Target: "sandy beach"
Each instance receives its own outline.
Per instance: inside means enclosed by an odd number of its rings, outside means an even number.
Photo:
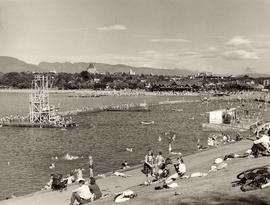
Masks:
[[[92,204],[113,204],[113,194],[128,189],[132,190],[139,195],[131,200],[121,204],[233,204],[251,204],[255,200],[261,200],[261,204],[270,204],[269,192],[269,188],[247,192],[243,192],[237,187],[232,187],[231,182],[236,180],[236,175],[243,171],[254,167],[266,165],[268,158],[264,157],[258,158],[250,158],[234,159],[227,162],[228,168],[211,173],[208,176],[195,178],[177,180],[179,187],[172,189],[154,190],[155,184],[148,186],[141,185],[145,180],[145,176],[141,173],[140,168],[136,168],[125,173],[132,176],[125,178],[110,176],[98,179],[97,183],[100,187],[103,193],[111,194],[112,196],[107,198],[96,201]],[[200,152],[184,157],[188,174],[195,172],[208,172],[215,159],[230,153],[241,153],[250,148],[253,142],[245,140],[240,142],[232,144],[228,144],[220,147]],[[77,187],[77,185],[71,185],[67,190],[62,192],[54,191],[43,191],[9,200],[1,201],[0,205],[45,205],[49,204],[54,205],[62,205],[69,204],[69,200],[71,195],[71,191]],[[179,195],[175,196],[176,191]]]

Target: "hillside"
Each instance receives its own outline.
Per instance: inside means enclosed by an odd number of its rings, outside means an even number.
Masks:
[[[126,65],[120,64],[114,65],[99,63],[94,63],[96,68],[98,72],[104,73],[107,72],[111,73],[120,72],[129,72],[130,68],[131,69],[136,72],[134,73],[141,74],[148,74],[153,73],[151,74],[166,75],[183,75],[185,76],[197,73],[198,72],[188,70],[180,69],[163,69],[144,67],[133,67]],[[68,62],[62,63],[54,62],[56,63],[42,62],[37,66],[47,71],[54,70],[58,72],[67,72],[71,73],[80,72],[87,69],[89,63],[82,62],[76,63],[72,63]]]
[[[74,73],[78,73],[84,70],[86,70],[90,62],[80,62],[72,63],[68,62],[62,63],[56,62],[50,63],[52,62],[42,62],[37,65],[31,64],[12,57],[6,56],[0,56],[0,73],[15,72],[24,72],[28,71],[45,72],[52,71],[61,72]],[[108,73],[125,72],[129,72],[130,68],[138,74],[150,74],[150,73],[158,75],[181,75],[185,76],[197,73],[196,71],[192,71],[184,69],[162,69],[146,67],[133,67],[126,65],[120,64],[114,65],[99,63],[94,63],[97,70],[101,73],[110,72]]]
[[[25,62],[15,58],[6,56],[0,56],[0,72],[5,73],[10,72],[14,72],[31,71],[38,71],[42,70],[37,66],[32,64],[29,64]]]

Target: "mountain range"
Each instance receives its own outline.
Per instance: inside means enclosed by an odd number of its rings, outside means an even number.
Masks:
[[[77,63],[66,62],[62,63],[58,62],[42,62],[37,65],[28,63],[13,57],[5,56],[0,56],[0,73],[17,72],[24,72],[28,71],[33,72],[33,71],[38,72],[47,72],[51,71],[71,73],[79,73],[82,71],[87,69],[90,63],[93,63],[98,72],[103,73],[107,72],[111,73],[122,72],[127,72],[131,69],[137,74],[153,74],[157,75],[184,76],[192,75],[203,71],[196,71],[185,69],[164,69],[148,67],[135,67],[122,64],[118,64],[114,65],[101,63],[87,62],[75,62]],[[256,73],[251,68],[247,68],[243,74],[249,75],[251,77],[270,77],[270,74]]]
[[[66,62],[62,63],[56,62],[50,63],[52,62],[42,62],[37,65],[27,63],[19,59],[7,56],[0,56],[0,72],[4,73],[11,72],[24,72],[28,71],[33,72],[33,71],[38,72],[47,72],[51,71],[71,73],[78,73],[82,71],[87,69],[90,63],[90,62],[80,62],[74,63]],[[147,67],[135,67],[122,64],[113,65],[109,64],[91,62],[94,64],[98,72],[103,73],[107,72],[111,73],[122,72],[127,72],[131,69],[137,74],[148,74],[167,75],[171,75],[171,76],[175,75],[184,76],[191,75],[197,73],[197,71],[193,71],[185,69],[163,69]]]

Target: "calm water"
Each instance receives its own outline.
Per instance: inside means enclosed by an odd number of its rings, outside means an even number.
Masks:
[[[160,149],[167,155],[168,143],[164,136],[161,142],[158,142],[158,136],[165,132],[174,131],[177,136],[176,143],[172,146],[183,153],[189,153],[196,150],[197,139],[200,138],[204,143],[209,134],[201,131],[201,123],[208,121],[205,114],[206,110],[219,108],[226,106],[228,102],[211,102],[208,106],[204,103],[198,103],[194,102],[171,105],[154,106],[150,112],[112,112],[86,113],[73,117],[80,124],[79,128],[69,129],[65,131],[58,129],[22,128],[12,128],[6,127],[0,128],[0,199],[2,199],[12,192],[18,195],[22,195],[39,190],[48,180],[49,176],[52,172],[49,168],[52,156],[58,156],[59,160],[55,162],[57,172],[67,174],[70,170],[81,167],[86,168],[85,176],[88,177],[88,162],[87,157],[90,153],[94,158],[95,168],[95,174],[107,172],[121,167],[122,161],[127,160],[131,166],[137,164],[144,158],[145,151],[151,146],[157,153]],[[55,104],[60,103],[63,110],[79,108],[85,106],[96,106],[102,104],[115,104],[125,102],[155,102],[165,100],[169,97],[147,97],[143,96],[135,97],[111,97],[89,98],[70,98],[63,95],[51,95],[51,101]],[[0,93],[0,111],[1,115],[18,113],[23,114],[28,112],[27,94],[6,94]],[[69,161],[61,159],[66,153],[78,156],[84,156],[84,159]],[[155,124],[148,126],[143,126],[140,122],[145,120],[154,120]],[[125,147],[133,147],[134,151],[131,153],[125,151]],[[170,97],[171,100],[181,99],[183,97]],[[183,109],[183,112],[177,112],[172,110],[175,109]],[[8,167],[8,160],[10,164]]]

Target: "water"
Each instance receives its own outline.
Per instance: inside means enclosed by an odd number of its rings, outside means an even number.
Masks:
[[[99,174],[121,168],[121,164],[125,159],[132,165],[139,164],[144,157],[146,151],[150,146],[156,153],[161,150],[165,156],[168,154],[168,141],[162,133],[172,131],[176,133],[177,137],[173,147],[178,149],[183,153],[190,153],[196,150],[197,139],[200,138],[203,144],[210,133],[202,132],[201,123],[207,121],[206,111],[210,109],[216,109],[227,105],[227,102],[212,102],[208,104],[202,103],[195,102],[170,105],[154,106],[150,112],[112,112],[86,113],[75,116],[74,119],[80,126],[76,128],[67,130],[53,129],[3,127],[0,130],[0,166],[1,170],[0,175],[0,199],[2,199],[12,192],[19,196],[39,190],[48,181],[49,175],[53,172],[49,168],[52,156],[58,156],[59,160],[55,162],[56,171],[60,173],[67,174],[73,169],[81,167],[85,169],[85,176],[88,177],[88,155],[90,154],[94,157],[95,174]],[[50,100],[56,104],[61,102],[61,107],[65,110],[79,108],[83,106],[94,106],[102,104],[114,104],[126,102],[155,102],[167,99],[169,97],[147,97],[143,96],[131,97],[70,98],[64,95],[52,95]],[[17,113],[23,114],[27,113],[27,94],[6,94],[0,93],[0,101],[1,105],[0,112],[4,114]],[[63,160],[62,157],[67,153],[78,156],[82,156],[85,158],[71,161]],[[147,126],[141,125],[140,121],[154,120],[155,124]],[[133,147],[134,151],[130,153],[124,150],[128,147]],[[183,97],[172,97],[171,100],[181,99]],[[183,109],[183,112],[177,112],[173,109]],[[158,142],[158,135],[162,136],[162,141]]]

